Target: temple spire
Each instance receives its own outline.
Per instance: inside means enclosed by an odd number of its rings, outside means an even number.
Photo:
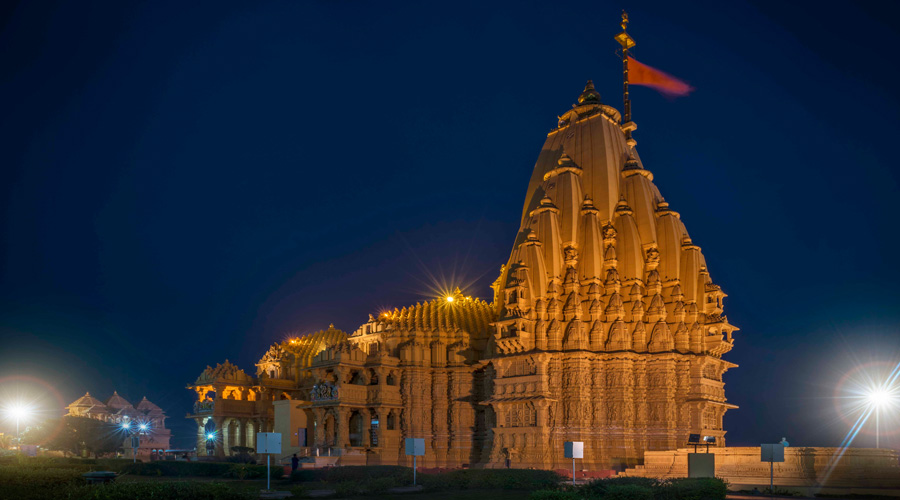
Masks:
[[[624,101],[623,106],[624,110],[623,125],[627,144],[632,147],[637,143],[632,137],[632,132],[636,127],[632,121],[631,106],[629,92],[628,50],[635,45],[635,41],[627,32],[627,26],[629,21],[627,12],[623,10],[622,15],[622,20],[620,25],[623,31],[619,34],[615,36],[615,39],[622,47],[623,79],[623,95]]]

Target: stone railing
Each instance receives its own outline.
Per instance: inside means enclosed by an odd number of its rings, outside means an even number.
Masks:
[[[213,413],[215,408],[215,401],[195,401],[193,408],[194,414],[198,414]]]
[[[376,385],[372,386],[367,386],[367,404],[384,404],[397,405],[402,404],[402,401],[399,386],[383,385]]]

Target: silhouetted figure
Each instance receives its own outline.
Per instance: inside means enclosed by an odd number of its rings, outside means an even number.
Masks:
[[[298,467],[299,463],[299,459],[296,454],[293,454],[292,458],[291,459],[291,468],[292,472],[296,471]]]

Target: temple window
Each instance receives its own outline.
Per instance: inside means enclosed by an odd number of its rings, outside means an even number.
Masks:
[[[396,377],[395,376],[393,372],[391,372],[387,377],[387,385],[391,385],[393,386],[397,385]]]
[[[528,403],[518,403],[510,406],[505,416],[505,427],[530,427],[535,425],[535,413]]]
[[[389,430],[395,430],[396,426],[396,418],[395,414],[392,410],[388,415],[387,420],[386,429]]]

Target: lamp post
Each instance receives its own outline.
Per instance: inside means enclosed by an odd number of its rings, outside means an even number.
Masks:
[[[882,408],[895,402],[896,396],[883,387],[879,387],[870,391],[866,396],[867,401],[870,407],[875,412],[876,448],[880,448],[880,414]]]
[[[128,433],[131,438],[131,442],[133,451],[133,463],[136,463],[136,458],[137,450],[140,445],[140,435],[146,435],[150,428],[149,424],[145,422],[137,424],[133,429],[131,423],[131,422],[127,420],[121,424],[122,429]]]
[[[30,416],[32,412],[32,408],[20,403],[16,403],[11,406],[7,407],[6,412],[10,417],[15,419],[16,425],[16,441],[18,446],[20,439],[20,421]]]

